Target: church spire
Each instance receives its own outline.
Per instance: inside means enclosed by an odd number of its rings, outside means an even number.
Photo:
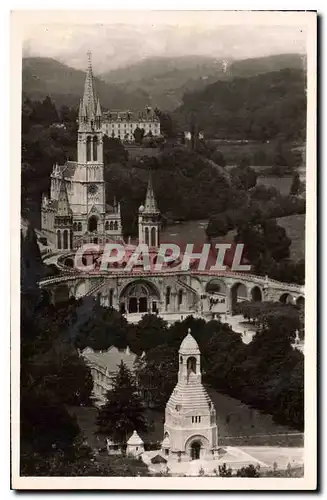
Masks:
[[[86,111],[88,119],[92,119],[95,117],[97,109],[97,103],[95,95],[94,80],[92,66],[91,57],[91,53],[89,50],[88,54],[88,67],[87,69],[82,102],[83,102],[83,107]]]
[[[148,184],[144,208],[144,213],[159,213],[159,211],[155,197],[154,192],[152,181],[152,174],[150,169]]]

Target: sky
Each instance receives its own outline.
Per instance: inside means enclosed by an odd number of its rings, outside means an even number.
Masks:
[[[240,59],[285,53],[306,53],[306,28],[301,22],[275,21],[269,12],[262,22],[237,21],[237,16],[230,20],[221,17],[221,13],[201,12],[189,17],[183,13],[176,13],[172,16],[166,15],[125,15],[117,18],[117,22],[99,23],[77,23],[60,22],[36,23],[24,29],[23,56],[34,56],[51,57],[78,69],[85,69],[87,61],[86,52],[91,49],[94,72],[99,73],[134,63],[148,57],[161,56],[201,55],[214,57],[218,59]]]

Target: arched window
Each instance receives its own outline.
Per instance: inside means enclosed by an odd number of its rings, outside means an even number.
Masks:
[[[108,231],[109,229],[109,223],[110,222],[106,221],[105,226],[105,230]]]
[[[70,247],[72,250],[73,246],[73,232],[71,229],[70,234]]]
[[[97,152],[98,140],[97,136],[94,136],[93,139],[93,160],[96,161],[97,161]]]
[[[60,249],[61,249],[61,234],[60,230],[57,230],[57,248]]]
[[[91,161],[91,142],[92,140],[90,136],[88,136],[86,140],[86,159],[87,161]]]
[[[116,230],[117,232],[118,228],[118,223],[116,220],[114,223],[114,230]]]
[[[151,232],[151,239],[150,246],[155,246],[156,244],[156,228],[154,227],[152,227]]]
[[[148,245],[149,245],[149,228],[147,227],[146,226],[144,232],[144,236],[145,244]]]
[[[196,358],[192,356],[187,359],[187,368],[188,374],[191,371],[195,373],[196,373]]]
[[[68,249],[68,231],[66,228],[63,233],[63,249]]]
[[[166,292],[166,308],[170,303],[170,298],[171,288],[169,287],[167,287]]]
[[[112,232],[113,228],[113,221],[111,221],[110,224],[110,229]]]
[[[78,230],[78,225],[75,221],[73,225],[73,230],[76,231]]]
[[[180,306],[182,304],[183,298],[183,291],[181,288],[178,293],[178,305]]]
[[[78,231],[82,231],[82,224],[80,221],[78,224]]]
[[[95,216],[91,216],[88,221],[88,231],[91,232],[96,232],[97,230],[97,218]]]

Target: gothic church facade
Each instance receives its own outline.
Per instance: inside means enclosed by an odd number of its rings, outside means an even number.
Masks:
[[[109,241],[122,239],[122,230],[120,204],[114,200],[113,206],[106,205],[104,174],[102,116],[100,102],[96,95],[90,55],[85,81],[84,94],[80,102],[78,120],[77,157],[77,161],[67,161],[65,165],[54,165],[51,177],[51,186],[50,197],[43,195],[41,211],[41,224],[42,230],[52,233],[55,250],[68,250],[76,248],[83,243],[104,243]]]

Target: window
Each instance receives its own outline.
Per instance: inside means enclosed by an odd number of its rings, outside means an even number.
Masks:
[[[169,450],[167,449],[165,449],[165,455],[169,455]]]

